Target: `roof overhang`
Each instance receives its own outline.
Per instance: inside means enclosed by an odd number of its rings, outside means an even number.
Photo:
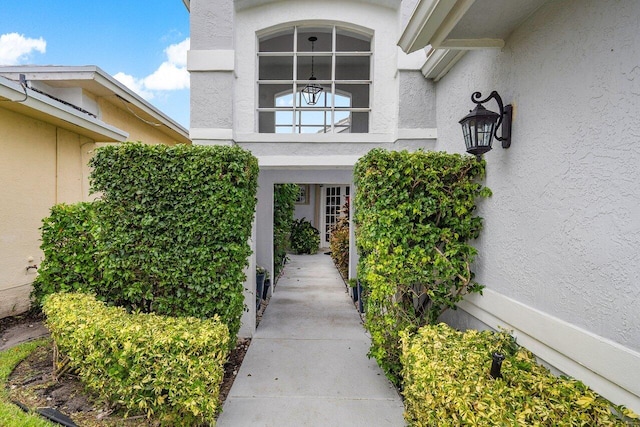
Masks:
[[[25,94],[25,89],[19,84],[0,76],[0,108],[10,110],[51,124],[97,141],[110,142],[118,142],[125,141],[130,134],[113,126],[107,124],[96,118],[40,93],[27,89]]]
[[[407,54],[430,46],[432,50],[423,69],[425,76],[443,76],[442,70],[446,68],[445,74],[467,50],[486,49],[500,49],[504,47],[505,41],[516,28],[533,13],[549,0],[419,0],[407,24],[398,44]],[[435,56],[433,51],[452,51],[444,53],[440,52]]]
[[[27,81],[41,81],[50,86],[62,88],[79,87],[114,104],[119,108],[124,108],[128,110],[134,115],[146,122],[159,124],[158,130],[166,134],[176,141],[183,143],[190,143],[188,130],[156,108],[97,66],[1,66],[0,73],[4,76],[17,81],[20,74],[24,74]]]
[[[190,0],[183,0],[183,2],[188,11],[190,12]]]

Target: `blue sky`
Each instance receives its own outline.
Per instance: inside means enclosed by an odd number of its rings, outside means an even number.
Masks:
[[[0,15],[0,65],[96,65],[125,84],[166,114],[188,129],[189,123],[189,106],[188,73],[186,69],[186,51],[189,45],[189,14],[181,0],[112,0],[108,1],[76,0],[4,0],[2,4]]]

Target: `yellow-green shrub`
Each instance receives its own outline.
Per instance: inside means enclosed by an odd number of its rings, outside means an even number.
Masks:
[[[405,418],[411,426],[501,426],[531,425],[554,426],[613,426],[626,424],[610,411],[611,404],[577,380],[552,375],[547,369],[537,364],[534,355],[523,347],[518,347],[508,333],[479,332],[474,330],[461,333],[444,324],[425,326],[413,335],[402,333],[402,357],[405,404]],[[502,352],[506,357],[502,365],[502,379],[493,379],[489,376],[493,351]],[[623,410],[627,416],[635,416],[632,412]]]
[[[129,314],[122,308],[108,307],[90,295],[75,293],[50,295],[42,306],[47,318],[46,322],[61,354],[68,356],[72,365],[78,372],[84,384],[100,396],[135,413],[143,412],[149,417],[154,415],[168,425],[199,425],[204,422],[212,423],[219,408],[219,387],[224,375],[223,366],[227,358],[230,338],[228,328],[216,317],[205,320],[187,317],[180,318],[138,313]]]

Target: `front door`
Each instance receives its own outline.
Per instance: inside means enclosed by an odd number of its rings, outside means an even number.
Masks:
[[[350,192],[350,187],[347,185],[324,185],[322,193],[321,220],[320,239],[321,237],[321,247],[328,248],[330,244],[330,235],[331,229],[337,222],[341,214],[342,208],[349,196]]]

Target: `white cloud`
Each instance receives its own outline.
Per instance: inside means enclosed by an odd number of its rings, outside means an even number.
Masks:
[[[186,68],[187,58],[187,54],[190,44],[190,38],[188,38],[179,43],[171,45],[164,50],[167,60],[162,63],[154,72],[145,77],[139,78],[120,72],[113,77],[147,100],[153,99],[156,94],[155,92],[188,89],[190,85],[189,74]]]
[[[126,74],[122,72],[120,72],[116,74],[115,73],[114,78],[145,99],[149,100],[154,98],[154,93],[150,91],[145,89],[144,79],[137,79],[130,75]]]
[[[46,53],[46,41],[41,37],[38,39],[29,38],[17,33],[8,33],[0,35],[0,65],[15,65],[28,60],[29,56],[35,51],[42,53]]]

